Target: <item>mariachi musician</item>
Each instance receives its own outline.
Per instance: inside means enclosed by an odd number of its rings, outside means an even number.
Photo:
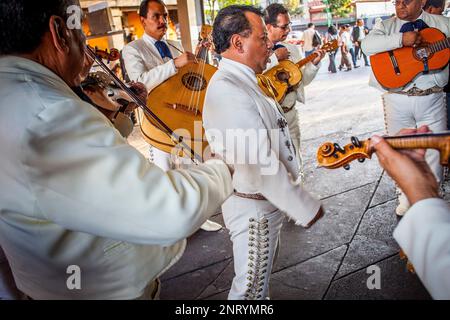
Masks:
[[[136,81],[144,83],[149,92],[168,79],[176,74],[178,69],[188,64],[196,61],[195,54],[186,51],[184,52],[180,42],[164,39],[167,29],[168,13],[167,8],[162,0],[145,0],[141,2],[139,13],[141,22],[144,28],[145,32],[142,38],[134,41],[123,48],[122,55],[127,73],[130,79]],[[170,154],[160,150],[150,145],[150,158],[153,162],[164,170],[168,170],[173,167],[173,162]],[[206,231],[216,231],[222,229],[221,225],[207,219],[201,228]]]
[[[268,6],[264,11],[264,18],[268,33],[268,37],[274,44],[273,51],[266,69],[268,70],[280,63],[277,61],[288,59],[295,63],[304,58],[302,54],[295,44],[284,43],[291,29],[290,27],[291,23],[288,11],[282,4],[274,3]],[[316,50],[317,56],[313,61],[302,68],[302,80],[293,90],[288,93],[281,103],[282,108],[289,127],[292,139],[300,164],[301,175],[302,173],[302,160],[300,146],[300,128],[298,110],[296,106],[296,102],[305,103],[305,86],[312,82],[320,68],[320,62],[325,53],[323,50]]]
[[[404,128],[414,128],[426,124],[434,132],[446,130],[446,109],[443,88],[448,81],[449,70],[447,65],[446,69],[419,75],[401,90],[388,90],[382,95],[387,132],[392,135]],[[450,33],[450,19],[444,16],[432,15],[422,10],[422,0],[397,0],[395,4],[396,16],[383,21],[372,30],[362,42],[362,51],[369,56],[378,53],[403,47],[411,47],[420,45],[421,41],[420,30],[431,27],[441,30],[448,37]],[[428,150],[426,159],[438,181],[442,181],[442,168],[439,162],[439,153],[434,150]],[[399,203],[396,209],[397,215],[402,216],[409,208],[408,200],[399,188]],[[370,82],[373,87],[382,88],[372,75]]]

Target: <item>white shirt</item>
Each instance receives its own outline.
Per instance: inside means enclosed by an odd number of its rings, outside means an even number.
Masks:
[[[356,26],[356,28],[359,28],[359,34],[358,39],[355,40],[359,41],[362,41],[366,36],[365,30],[364,26]]]
[[[401,247],[414,267],[416,273],[433,298],[436,299],[450,299],[450,253],[449,249],[450,237],[450,209],[448,205],[444,200],[437,198],[431,198],[417,202],[412,206],[401,220],[394,232],[394,237]]]
[[[401,26],[408,22],[395,17],[382,21],[379,25],[375,25],[374,29],[369,33],[361,43],[361,47],[364,53],[369,56],[381,52],[397,49],[402,47],[402,33],[400,33]],[[444,87],[448,81],[449,71],[448,64],[443,70],[427,74],[422,74],[417,77],[401,91],[406,91],[415,86],[420,89],[424,90],[435,86]],[[422,11],[422,14],[417,18],[423,20],[429,27],[433,27],[439,29],[448,37],[450,36],[450,18],[439,15],[435,15]],[[383,90],[372,73],[370,81],[370,85]],[[399,90],[391,90],[395,92]]]
[[[282,109],[275,104],[273,99],[264,95],[259,87],[255,73],[252,69],[245,65],[229,59],[223,58],[220,63],[218,71],[214,74],[207,89],[203,113],[203,123],[208,141],[212,149],[234,165],[233,185],[235,190],[242,193],[260,193],[264,196],[276,207],[285,212],[299,224],[306,225],[313,219],[320,207],[320,203],[315,199],[297,182],[299,169],[299,164],[293,148],[288,126],[283,128],[285,120]],[[258,136],[256,140],[248,142],[250,138]]]
[[[179,259],[185,247],[185,238],[198,229],[203,222],[218,209],[232,191],[230,174],[224,164],[201,165],[189,170],[174,170],[166,173],[146,160],[137,150],[132,147],[97,109],[79,99],[61,78],[45,67],[28,59],[8,56],[0,58],[0,182],[0,243],[10,263],[18,288],[35,299],[132,299],[142,295],[144,287]],[[69,275],[66,271],[71,264],[81,268],[81,290],[68,290],[66,282]]]
[[[314,49],[313,44],[312,46],[313,37],[316,32],[315,29],[311,28],[307,28],[303,33],[303,34],[302,38],[304,42],[303,47],[304,47],[304,51],[310,51]]]

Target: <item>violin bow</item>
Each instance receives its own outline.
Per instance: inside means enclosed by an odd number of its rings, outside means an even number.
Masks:
[[[179,144],[189,152],[194,163],[195,161],[202,162],[202,157],[196,153],[193,149],[184,142],[181,136],[179,136],[162,121],[157,115],[153,113],[147,105],[129,88],[102,62],[96,55],[94,51],[88,46],[86,46],[87,53],[96,61],[103,70],[109,74],[118,87],[125,91],[130,97],[144,112],[148,116],[157,123],[161,130],[173,140],[175,144]]]

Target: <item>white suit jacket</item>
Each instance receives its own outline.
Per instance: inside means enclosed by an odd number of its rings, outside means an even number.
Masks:
[[[394,237],[413,265],[416,273],[423,283],[434,299],[450,299],[450,252],[449,248],[450,238],[450,209],[448,204],[444,200],[437,198],[432,198],[420,201],[413,205],[401,220],[394,232]]]
[[[0,182],[0,245],[4,250],[12,269],[18,288],[34,299],[131,299],[142,295],[145,286],[179,259],[185,246],[184,238],[196,231],[205,220],[218,209],[232,191],[231,177],[225,164],[201,165],[189,170],[176,170],[165,172],[149,162],[125,140],[106,118],[95,108],[79,99],[61,78],[45,67],[27,59],[7,56],[0,58]],[[81,268],[81,290],[68,290],[66,283],[68,276],[67,269],[71,264]]]
[[[302,80],[297,86],[293,92],[288,93],[281,103],[283,107],[289,108],[296,104],[296,100],[304,104],[306,100],[305,93],[305,87],[312,82],[320,68],[320,62],[317,66],[312,63],[308,63],[303,67],[301,68],[302,76]],[[296,63],[305,57],[303,55],[296,45],[288,43],[282,43],[282,45],[286,47],[290,54],[289,60]],[[267,65],[266,71],[275,66],[279,64],[278,60],[275,53],[273,53],[270,58],[270,61]]]
[[[214,74],[207,89],[203,113],[204,126],[207,138],[213,150],[221,155],[229,162],[234,163],[235,171],[233,178],[233,185],[235,190],[242,193],[262,193],[271,203],[294,219],[298,224],[305,225],[312,221],[321,204],[296,182],[298,178],[299,166],[282,110],[276,106],[273,99],[266,97],[258,86],[255,73],[247,66],[229,59],[223,58],[220,63],[218,71]],[[247,138],[251,139],[252,135],[258,137],[256,141],[246,143]],[[233,144],[234,139],[238,142]]]
[[[143,38],[133,41],[123,48],[122,55],[127,73],[130,79],[134,81],[144,83],[149,92],[163,82],[177,73],[177,71],[173,59],[167,58],[162,59],[160,54],[153,43],[154,39],[151,39],[148,35],[144,34]],[[174,58],[178,57],[183,50],[182,45],[178,41],[165,40]],[[176,50],[173,45],[181,51]]]
[[[368,56],[381,52],[397,49],[402,47],[402,33],[400,33],[401,26],[408,22],[395,17],[383,21],[375,26],[369,34],[362,40],[361,47],[364,53]],[[444,87],[448,81],[449,71],[448,64],[447,67],[441,71],[418,76],[402,90],[406,91],[415,86],[423,90],[435,86]],[[442,31],[447,37],[450,36],[450,18],[439,15],[429,14],[424,11],[418,19],[422,19],[429,27],[433,27]],[[379,85],[372,72],[370,80],[370,85],[379,89],[385,90]]]

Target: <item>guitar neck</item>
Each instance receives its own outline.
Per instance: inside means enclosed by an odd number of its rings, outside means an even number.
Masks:
[[[433,43],[428,46],[428,47],[432,53],[436,53],[436,52],[444,50],[448,48],[450,48],[450,37],[447,37],[447,38]]]
[[[308,63],[315,59],[318,54],[316,53],[312,53],[312,54],[305,58],[297,62],[296,65],[299,68],[301,68]]]
[[[436,149],[446,153],[446,154],[450,154],[450,132],[445,132],[443,133],[436,133],[412,135],[398,136],[394,136],[384,137],[387,143],[392,147],[396,149],[415,149],[419,148],[424,149]]]

